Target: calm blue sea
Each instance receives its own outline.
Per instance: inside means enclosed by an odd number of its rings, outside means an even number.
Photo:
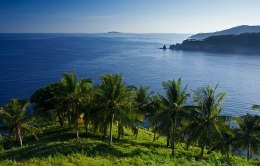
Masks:
[[[97,83],[99,74],[114,73],[122,73],[127,84],[142,85],[148,85],[152,91],[163,92],[161,85],[162,81],[175,78],[181,77],[184,83],[189,85],[189,89],[195,89],[207,85],[214,86],[219,83],[219,90],[227,91],[227,97],[224,104],[223,113],[235,116],[241,115],[247,113],[255,113],[248,108],[253,104],[260,104],[260,55],[234,55],[192,52],[173,51],[169,50],[164,51],[159,49],[165,43],[167,46],[185,40],[189,35],[168,34],[0,34],[0,106],[13,97],[28,98],[37,88],[45,86],[52,82],[60,80],[61,73],[75,71],[79,77],[92,77]]]

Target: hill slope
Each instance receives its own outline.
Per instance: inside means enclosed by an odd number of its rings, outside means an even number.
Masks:
[[[140,129],[138,138],[132,135],[131,131],[126,131],[124,138],[120,140],[116,140],[113,145],[108,145],[106,140],[102,140],[101,134],[95,135],[92,134],[88,136],[82,135],[81,142],[75,142],[74,133],[74,129],[62,129],[57,126],[51,126],[45,128],[42,136],[39,141],[30,140],[30,138],[27,138],[27,145],[21,148],[14,148],[7,150],[0,150],[0,165],[29,165],[33,166],[44,165],[110,165],[121,165],[119,166],[128,165],[178,165],[182,166],[191,165],[240,165],[256,165],[260,164],[258,160],[254,160],[248,161],[244,158],[234,156],[229,158],[224,157],[217,153],[209,154],[205,154],[204,160],[196,160],[196,159],[200,152],[200,148],[196,147],[191,147],[187,150],[185,144],[179,143],[176,148],[176,158],[170,158],[171,149],[165,145],[167,140],[163,137],[161,137],[153,143],[153,133],[145,129]],[[85,129],[81,128],[81,132],[83,133]]]

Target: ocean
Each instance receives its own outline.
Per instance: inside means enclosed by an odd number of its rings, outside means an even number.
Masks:
[[[182,34],[105,34],[0,34],[0,106],[3,106],[5,102],[14,97],[25,98],[29,99],[33,92],[39,88],[61,79],[62,72],[76,72],[79,77],[89,77],[93,79],[95,83],[99,83],[99,76],[103,74],[112,73],[122,73],[124,80],[127,84],[139,86],[144,85],[149,86],[152,91],[163,93],[161,83],[170,79],[181,77],[185,86],[187,83],[189,91],[208,85],[215,86],[218,84],[218,90],[227,92],[227,96],[223,106],[223,114],[238,116],[247,113],[260,114],[250,110],[250,106],[254,104],[260,104],[260,55],[224,54],[166,50],[158,49],[165,44],[168,48],[169,45],[181,42],[191,35]]]

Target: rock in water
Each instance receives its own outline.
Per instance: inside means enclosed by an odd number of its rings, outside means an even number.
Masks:
[[[164,50],[168,48],[164,45],[162,48],[159,48]]]
[[[166,49],[166,46],[164,44],[163,49]]]

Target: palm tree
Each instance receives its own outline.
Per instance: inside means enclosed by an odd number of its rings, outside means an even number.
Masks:
[[[206,145],[206,144],[210,144],[211,141],[219,136],[221,136],[223,132],[231,134],[232,133],[230,128],[226,125],[226,121],[231,118],[225,116],[221,116],[220,114],[222,110],[222,103],[226,94],[226,93],[222,92],[218,93],[216,92],[217,86],[214,88],[207,86],[208,87],[201,88],[195,91],[193,91],[193,100],[197,105],[198,107],[199,108],[190,112],[191,113],[190,118],[191,122],[188,126],[188,132],[189,130],[187,143],[188,147],[192,142],[199,142],[201,145],[201,153],[200,155],[203,159],[204,149]]]
[[[154,120],[155,114],[161,110],[163,106],[162,100],[161,99],[159,95],[160,94],[155,94],[151,96],[151,101],[148,105],[148,109],[146,110],[148,110],[146,114],[146,116],[148,120],[148,122],[152,123],[150,124],[151,126],[153,122],[157,122],[155,121]],[[150,125],[149,127],[151,127]]]
[[[107,135],[107,131],[108,125],[110,121],[110,119],[106,111],[106,105],[103,101],[103,98],[101,92],[99,84],[96,88],[98,88],[99,89],[95,95],[93,103],[89,112],[88,110],[89,115],[88,113],[89,124],[91,124],[94,132],[94,134],[99,130],[102,134],[103,132],[103,137],[102,135],[103,140],[105,139]],[[86,118],[84,114],[84,121],[85,119]],[[86,124],[86,121],[85,122]]]
[[[156,114],[160,111],[163,106],[163,104],[159,96],[157,95],[159,94],[156,94],[151,96],[151,101],[148,105],[148,112],[146,113],[147,123],[148,130],[150,129],[148,128],[153,128],[154,137],[153,138],[153,143],[156,139],[156,135],[159,131],[158,123],[159,123],[155,117],[155,113]],[[167,145],[168,147],[168,142]]]
[[[89,124],[93,123],[94,124],[95,124],[94,121],[97,111],[101,108],[102,102],[101,104],[97,98],[97,94],[99,93],[99,88],[98,86],[91,87],[93,88],[89,90],[89,94],[88,95],[84,100],[84,105],[83,103],[84,111],[84,118],[83,116],[84,122],[86,133],[87,136],[88,134]],[[100,124],[99,123],[100,118],[97,122],[99,122],[96,124]]]
[[[65,73],[62,78],[63,90],[63,100],[66,104],[67,110],[69,117],[69,122],[70,126],[73,122],[76,130],[76,141],[79,141],[79,125],[78,121],[82,112],[84,111],[83,103],[87,101],[85,100],[88,99],[88,96],[92,87],[92,83],[91,79],[82,79],[78,81],[75,73]]]
[[[221,135],[216,135],[216,139],[212,140],[213,141],[212,145],[213,144],[212,148],[209,149],[208,154],[212,153],[211,152],[216,150],[221,152],[223,154],[221,155],[226,155],[228,158],[229,156],[230,151],[235,149],[234,147],[234,143],[236,138],[234,134],[235,133],[228,132],[230,133],[227,133],[224,131],[223,130]],[[232,147],[233,145],[233,149]]]
[[[159,136],[156,139],[156,135],[166,135],[167,139],[166,147],[167,145],[167,148],[170,144],[170,141],[172,129],[172,119],[168,117],[164,117],[168,115],[165,113],[160,112],[165,110],[158,110],[153,118],[151,122],[151,124],[154,129],[153,130],[154,134],[153,141],[155,141]]]
[[[112,134],[113,124],[116,119],[121,125],[125,125],[126,122],[129,122],[129,119],[132,119],[134,115],[132,113],[131,115],[132,109],[132,102],[133,90],[125,85],[122,80],[122,76],[117,74],[107,74],[109,75],[104,75],[100,77],[102,84],[101,82],[100,89],[100,100],[104,105],[103,109],[101,111],[104,117],[110,118],[109,144],[112,144]],[[105,123],[106,119],[107,118],[103,118]]]
[[[27,115],[27,109],[30,105],[29,101],[25,100],[21,100],[17,98],[14,98],[7,102],[4,108],[0,108],[0,117],[2,118],[3,122],[4,125],[10,130],[10,134],[14,134],[20,145],[21,146],[23,146],[23,134],[26,132],[28,132],[34,135],[36,139],[38,139],[35,133],[37,130],[37,129],[28,123],[31,121],[31,117]]]
[[[147,107],[151,100],[151,96],[150,98],[151,93],[149,93],[149,88],[144,86],[140,86],[140,87],[136,89],[134,100],[135,104],[135,108],[136,106],[138,111],[139,112],[143,114],[146,114],[148,107]]]
[[[136,113],[138,113],[138,115],[135,121],[135,123],[133,127],[133,131],[137,138],[138,134],[138,126],[135,126],[140,124],[144,121],[143,120],[147,114],[149,110],[149,105],[151,102],[151,96],[150,98],[151,93],[149,93],[149,88],[144,86],[141,86],[135,90],[134,102],[134,106],[136,110]]]
[[[187,84],[183,89],[181,86],[181,80],[180,77],[177,81],[173,80],[170,80],[162,84],[166,94],[165,96],[159,95],[163,105],[162,110],[155,114],[154,121],[158,121],[157,122],[159,129],[160,130],[168,132],[166,134],[172,135],[171,136],[171,140],[172,156],[174,156],[175,148],[176,135],[176,131],[177,127],[179,127],[180,122],[177,122],[177,117],[181,115],[184,110],[188,109],[189,106],[186,105],[186,101],[189,95],[187,92]]]
[[[235,123],[236,121],[238,125],[238,129],[235,130],[236,136],[236,146],[241,147],[241,146],[246,149],[247,149],[247,159],[249,160],[252,156],[252,154],[257,152],[259,150],[260,144],[260,117],[256,115],[252,115],[248,114],[240,117],[236,118],[235,119]]]

